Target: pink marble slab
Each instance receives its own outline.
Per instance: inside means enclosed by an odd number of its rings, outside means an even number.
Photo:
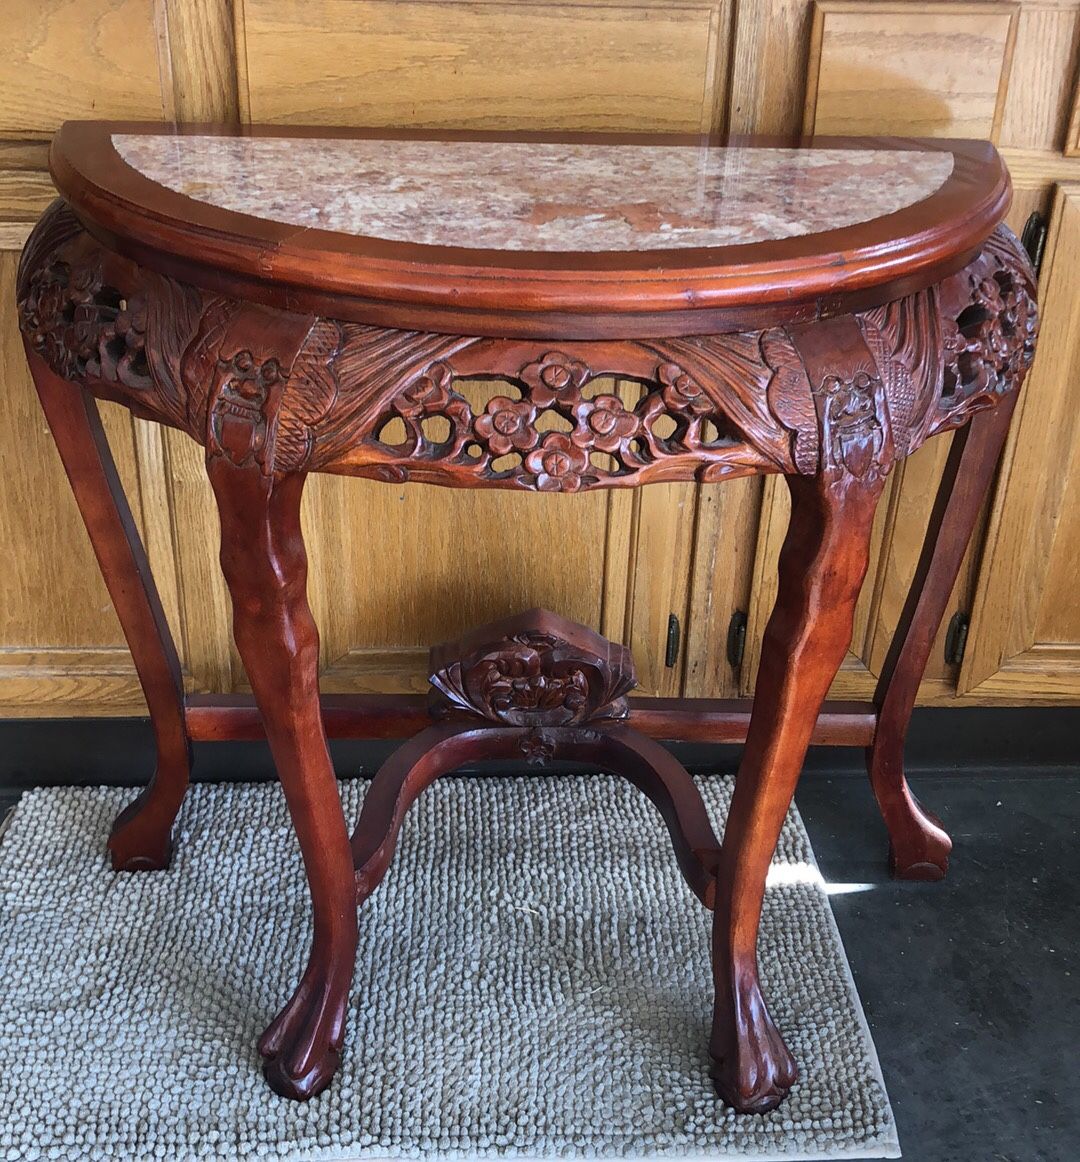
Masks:
[[[731,148],[655,145],[614,145],[505,142],[117,134],[111,140],[125,162],[157,184],[210,205],[292,225],[413,243],[514,251],[644,251],[750,243],[815,233],[879,218],[925,199],[941,187],[953,169],[951,153],[927,150]]]

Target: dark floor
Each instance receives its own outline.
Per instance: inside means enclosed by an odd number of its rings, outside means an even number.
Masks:
[[[912,780],[918,797],[943,818],[955,841],[949,877],[939,885],[890,882],[883,863],[884,830],[866,786],[852,777],[805,779],[797,798],[824,876],[833,889],[832,903],[875,1042],[897,1120],[904,1158],[913,1162],[1075,1162],[1080,1156],[1080,972],[1076,952],[1080,937],[1080,769],[1074,776],[1005,774],[923,776]]]
[[[885,874],[885,833],[864,779],[809,772],[798,792],[798,803],[832,894],[832,903],[881,1060],[907,1162],[1074,1162],[1080,1158],[1080,1088],[1075,1077],[1080,1061],[1080,970],[1075,960],[1080,927],[1080,767],[1074,773],[923,774],[912,779],[918,797],[943,818],[956,843],[948,881],[940,884],[893,883]],[[16,800],[19,791],[0,788],[0,814]]]

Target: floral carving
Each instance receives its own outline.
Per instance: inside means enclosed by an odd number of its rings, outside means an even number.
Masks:
[[[580,399],[581,389],[591,377],[591,372],[584,364],[558,352],[550,352],[537,362],[526,365],[520,372],[520,378],[530,391],[530,398],[537,408],[542,409],[556,404],[572,408]]]
[[[683,478],[696,472],[701,480],[751,472],[767,461],[748,444],[726,437],[706,437],[704,424],[710,419],[718,430],[729,426],[725,416],[695,378],[670,359],[658,361],[639,403],[630,410],[619,396],[605,392],[588,398],[582,392],[598,373],[579,360],[555,350],[507,375],[521,390],[520,400],[501,393],[488,399],[475,416],[468,401],[456,390],[450,360],[435,361],[394,395],[376,430],[392,415],[404,419],[411,437],[396,445],[373,441],[381,454],[366,474],[393,481],[439,479],[428,463],[467,472],[479,482],[541,491],[572,492],[608,483]],[[440,415],[450,425],[450,436],[436,445],[424,440],[421,421]],[[566,424],[557,431],[543,419],[553,414]],[[611,456],[611,465],[593,463],[593,452]],[[662,418],[671,422],[663,435],[657,425]],[[495,463],[510,455],[518,457],[515,464]]]
[[[577,725],[596,719],[623,718],[628,712],[625,694],[637,684],[630,652],[590,630],[544,610],[535,610],[473,632],[460,641],[436,647],[431,652],[431,683],[440,694],[433,707],[435,714],[464,713],[507,725],[531,727]]]
[[[536,410],[531,402],[512,400],[504,396],[495,396],[487,402],[485,414],[477,417],[473,429],[478,438],[485,443],[494,456],[502,456],[514,451],[527,451],[535,446],[539,437],[534,425]]]
[[[1038,324],[1035,296],[1035,276],[1024,254],[1011,235],[1000,229],[977,260],[947,284],[943,292],[944,306],[941,321],[944,368],[941,392],[927,434],[962,425],[973,412],[992,406],[1003,395],[1015,390],[1033,361]]]
[[[579,404],[576,410],[578,424],[570,439],[581,448],[594,448],[607,453],[616,453],[624,443],[638,434],[641,424],[638,415],[627,411],[620,397],[604,394]]]
[[[120,383],[139,392],[153,388],[146,352],[146,307],[142,301],[127,302],[120,290],[105,284],[99,263],[72,266],[57,259],[40,272],[20,306],[21,325],[33,349],[66,378],[95,378]]]
[[[715,409],[712,402],[701,386],[676,363],[663,363],[658,369],[658,378],[663,386],[662,397],[668,408],[676,412],[686,412],[694,416],[705,416]]]
[[[394,410],[403,417],[414,419],[426,415],[440,413],[448,407],[451,401],[453,376],[450,368],[446,363],[439,362],[431,365],[426,372],[418,377],[403,390],[393,401]]]
[[[524,466],[526,487],[532,487],[539,491],[552,491],[575,492],[581,488],[583,477],[589,465],[588,452],[574,443],[571,437],[561,432],[549,432],[544,437],[542,443],[525,458]]]
[[[1020,363],[1027,367],[1033,358],[1036,321],[1031,298],[1018,287],[1018,280],[1009,271],[997,271],[993,276],[972,280],[971,303],[957,318],[943,320],[943,339],[945,350],[945,376],[943,393],[946,397],[959,391],[963,394],[1003,393],[1010,390],[1010,377]]]

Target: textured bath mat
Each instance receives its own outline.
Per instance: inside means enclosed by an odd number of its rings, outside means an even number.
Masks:
[[[342,1069],[329,1090],[305,1106],[278,1098],[262,1082],[254,1041],[299,977],[309,941],[309,905],[297,847],[276,785],[194,787],[180,817],[174,866],[162,873],[114,875],[103,856],[110,819],[132,793],[113,789],[48,789],[25,793],[0,844],[0,1160],[364,1159],[385,1157],[656,1155],[802,1159],[899,1156],[894,1124],[875,1055],[805,831],[794,812],[786,823],[764,908],[762,972],[774,1016],[802,1068],[802,1078],[778,1112],[737,1118],[712,1096],[706,1051],[710,1012],[709,916],[682,882],[660,819],[646,799],[618,778],[590,777],[446,779],[424,794],[409,816],[392,872],[361,911],[361,942]],[[712,777],[701,786],[719,831],[731,781]],[[348,815],[354,818],[366,783],[341,784]]]

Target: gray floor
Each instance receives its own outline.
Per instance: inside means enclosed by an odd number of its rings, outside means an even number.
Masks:
[[[1075,952],[1080,932],[1080,775],[941,775],[914,779],[917,794],[945,820],[957,843],[948,881],[929,885],[892,883],[884,872],[884,830],[863,778],[813,775],[804,780],[797,799],[825,877],[833,887],[832,902],[881,1059],[907,1162],[1072,1162],[1080,1156],[1080,1091],[1073,1076],[1080,1062],[1080,971]],[[18,793],[0,791],[0,814],[14,802]]]
[[[1074,1075],[1080,1063],[1080,970],[1076,955],[1080,926],[1080,776],[944,775],[913,780],[917,795],[942,817],[956,842],[948,880],[935,885],[889,882],[881,859],[884,831],[864,782],[851,778],[805,779],[797,797],[825,878],[833,885],[868,885],[862,890],[833,894],[832,902],[879,1054],[896,1115],[905,1159],[917,1162],[1073,1162],[1080,1157],[1080,1096]]]

